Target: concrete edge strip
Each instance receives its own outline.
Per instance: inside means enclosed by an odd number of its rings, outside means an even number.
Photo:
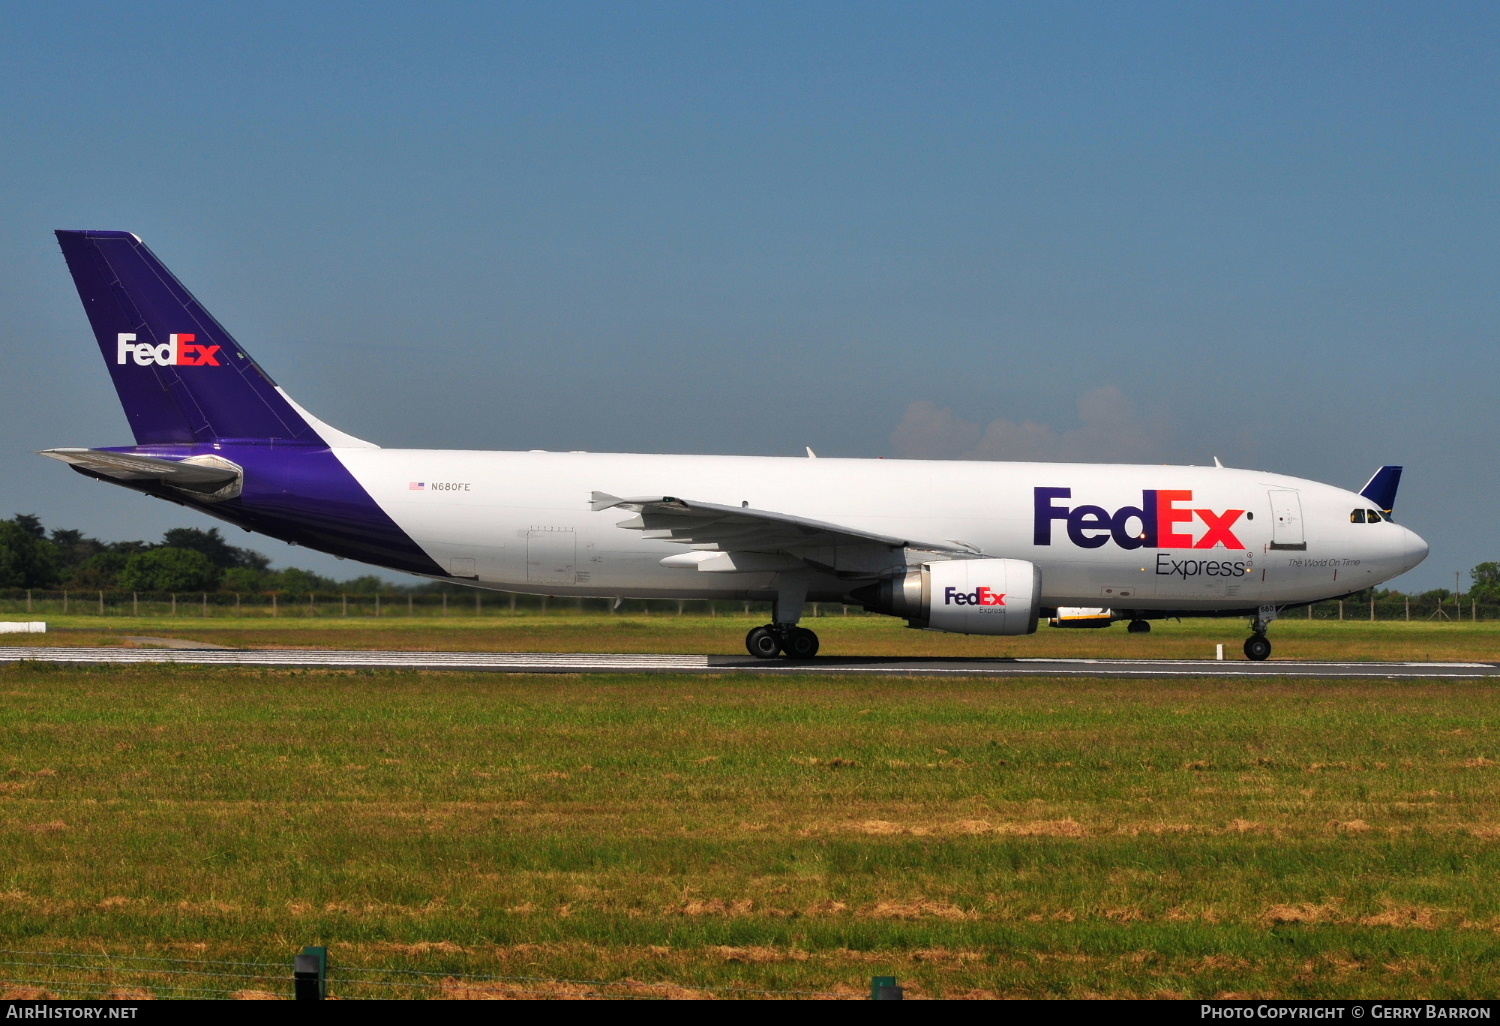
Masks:
[[[188,651],[155,649],[0,647],[0,665],[32,661],[69,665],[143,665],[167,663],[222,667],[302,669],[435,670],[513,673],[647,672],[705,672],[911,676],[1246,677],[1385,679],[1477,679],[1500,675],[1500,665],[1480,663],[1260,663],[1171,660],[1143,662],[1100,660],[1015,660],[993,665],[947,666],[792,663],[782,662],[714,662],[728,657],[634,654],[392,652],[337,650]]]

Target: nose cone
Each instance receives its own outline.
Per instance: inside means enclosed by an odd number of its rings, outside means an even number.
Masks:
[[[1406,555],[1404,569],[1409,570],[1415,567],[1423,561],[1429,553],[1429,544],[1413,531],[1403,528],[1406,539]]]

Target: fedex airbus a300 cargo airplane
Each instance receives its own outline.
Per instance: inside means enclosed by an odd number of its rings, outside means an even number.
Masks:
[[[136,440],[135,446],[45,451],[88,476],[122,485],[292,543],[411,574],[483,588],[562,596],[770,600],[774,622],[748,632],[746,646],[755,657],[812,657],[817,635],[797,624],[808,601],[841,602],[904,618],[914,627],[982,635],[1029,635],[1046,616],[1057,626],[1107,625],[1123,618],[1137,631],[1166,616],[1250,616],[1249,659],[1269,657],[1268,626],[1281,610],[1375,586],[1419,564],[1427,543],[1391,518],[1401,467],[1382,467],[1360,493],[1278,474],[1212,467],[832,459],[618,454],[385,449],[332,428],[294,402],[134,234],[117,231],[58,231],[57,236]]]

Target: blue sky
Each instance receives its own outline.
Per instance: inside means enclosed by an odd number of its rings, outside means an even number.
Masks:
[[[12,5],[0,47],[0,516],[21,510],[107,538],[153,536],[193,515],[85,480],[30,453],[45,446],[127,444],[129,436],[50,232],[57,227],[122,228],[140,233],[290,393],[329,422],[386,445],[794,454],[1087,458],[1246,465],[1357,486],[1382,462],[1408,466],[1397,515],[1433,542],[1433,556],[1400,586],[1452,586],[1454,571],[1500,555],[1488,514],[1498,495],[1497,105],[1500,8],[1485,4],[490,3]],[[348,576],[352,566],[255,538],[278,561]]]

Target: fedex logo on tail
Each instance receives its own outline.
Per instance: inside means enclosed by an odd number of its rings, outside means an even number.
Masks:
[[[1193,493],[1190,489],[1166,490],[1143,490],[1140,506],[1124,506],[1112,512],[1095,505],[1058,505],[1057,501],[1071,498],[1071,488],[1036,487],[1034,491],[1034,545],[1051,545],[1054,521],[1064,521],[1069,542],[1086,549],[1099,548],[1112,540],[1123,549],[1149,548],[1210,549],[1221,545],[1229,549],[1245,549],[1231,529],[1247,511],[1235,509],[1220,511],[1192,507]],[[1201,525],[1203,533],[1195,534]]]
[[[196,344],[196,335],[192,333],[169,334],[169,342],[159,345],[136,342],[137,335],[132,333],[118,333],[117,365],[125,365],[129,359],[139,366],[220,366],[218,356],[221,346]]]

